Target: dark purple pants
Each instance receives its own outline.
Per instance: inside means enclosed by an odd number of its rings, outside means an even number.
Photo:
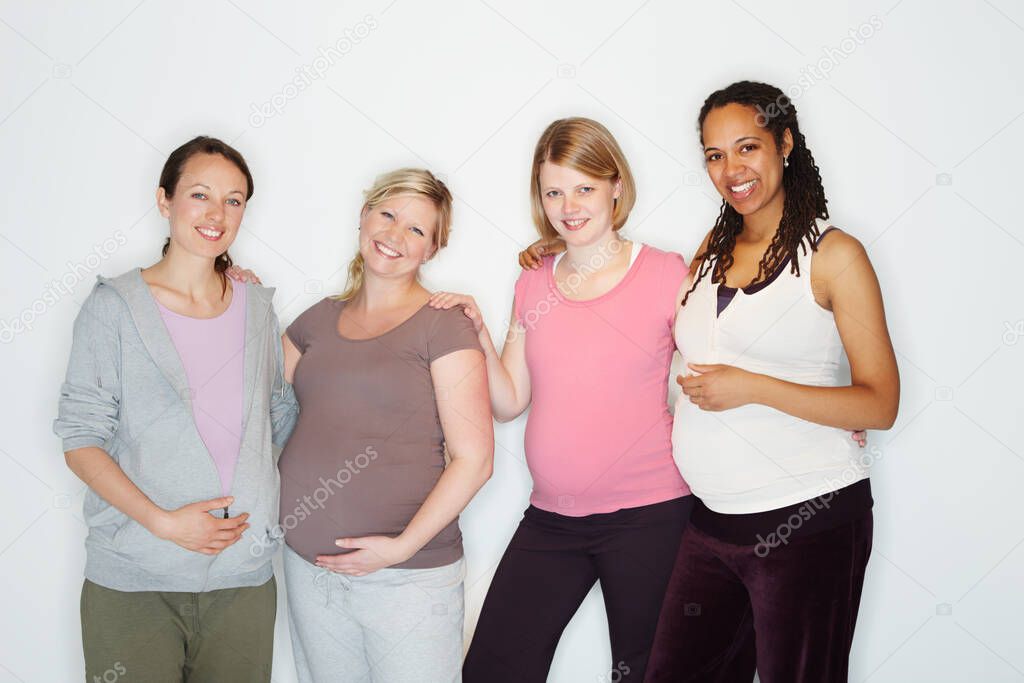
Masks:
[[[872,517],[870,513],[840,526],[796,539],[770,549],[764,546],[727,544],[691,526],[685,530],[663,605],[645,681],[652,682],[751,683],[756,667],[761,683],[842,683],[848,680],[848,661],[872,537]]]
[[[693,505],[692,495],[654,504],[581,517],[569,517],[529,507],[511,541],[491,582],[463,669],[464,683],[544,683],[562,632],[596,581],[600,581],[606,609],[613,660],[608,681],[641,683],[667,584],[673,568],[678,545]]]

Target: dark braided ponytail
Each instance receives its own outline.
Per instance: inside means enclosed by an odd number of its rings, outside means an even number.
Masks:
[[[789,129],[793,139],[793,147],[788,157],[788,165],[783,172],[784,208],[779,227],[759,264],[757,274],[747,286],[768,277],[789,257],[793,274],[800,276],[797,250],[815,249],[819,233],[815,219],[828,219],[827,203],[818,167],[799,128],[795,106],[783,91],[771,85],[752,81],[740,81],[712,93],[704,102],[697,120],[703,146],[703,125],[707,116],[712,110],[731,104],[740,104],[756,110],[756,123],[771,132],[777,147],[781,149],[785,130]],[[724,199],[704,251],[694,256],[702,262],[692,284],[682,301],[682,306],[704,276],[710,271],[713,283],[724,283],[726,273],[733,264],[733,251],[737,237],[743,230],[743,217]]]

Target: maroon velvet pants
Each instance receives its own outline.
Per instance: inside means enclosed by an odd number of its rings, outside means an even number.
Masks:
[[[756,667],[761,683],[841,683],[847,681],[849,657],[867,561],[871,551],[873,519],[870,512],[852,521],[775,547],[730,544],[710,536],[691,525],[685,530],[660,616],[645,681],[651,682],[751,683]]]

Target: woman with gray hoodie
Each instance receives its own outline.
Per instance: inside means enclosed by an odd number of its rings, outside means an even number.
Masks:
[[[68,465],[89,487],[83,508],[87,524],[85,579],[81,596],[81,619],[87,681],[111,675],[152,683],[167,681],[269,682],[277,598],[271,559],[280,541],[269,534],[278,521],[279,478],[271,443],[283,444],[294,425],[297,408],[292,390],[284,380],[278,322],[272,307],[272,289],[229,281],[224,272],[232,263],[226,252],[237,235],[247,201],[253,194],[253,179],[241,154],[220,140],[199,136],[172,152],[164,167],[156,197],[160,213],[169,220],[170,234],[159,263],[98,282],[76,317],[71,354],[53,431],[62,439]]]

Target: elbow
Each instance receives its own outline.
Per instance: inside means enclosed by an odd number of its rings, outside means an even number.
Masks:
[[[882,405],[875,416],[874,423],[868,426],[868,428],[878,430],[890,430],[894,425],[898,416],[899,404],[898,398],[893,398]]]
[[[482,464],[479,475],[479,486],[483,486],[493,475],[493,456],[486,459],[486,461]]]
[[[484,486],[491,477],[493,473],[493,448],[486,456],[475,460],[470,476],[475,492]]]
[[[79,476],[79,468],[82,461],[82,449],[72,449],[64,452],[66,466],[75,474]]]
[[[481,486],[487,482],[493,474],[494,464],[494,442],[492,437],[486,448],[484,457],[480,459],[478,470],[479,485]]]
[[[882,424],[877,428],[881,430],[888,430],[893,427],[898,416],[898,406],[893,406],[882,418]]]

